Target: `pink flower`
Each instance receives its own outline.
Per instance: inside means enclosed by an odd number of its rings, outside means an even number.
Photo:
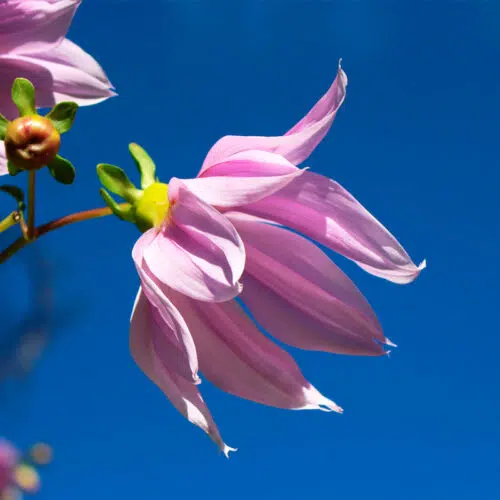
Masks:
[[[253,181],[256,176],[292,175],[298,169],[294,166],[304,162],[327,133],[345,97],[347,78],[339,64],[337,77],[327,92],[303,118],[283,136],[269,137],[226,136],[220,139],[207,154],[198,178],[184,181],[191,191],[202,199],[224,211],[230,210],[251,215],[293,229],[351,259],[368,272],[394,282],[403,284],[413,281],[425,266],[425,260],[417,267],[403,248],[390,232],[365,209],[354,197],[335,181],[311,172],[306,172],[272,195],[260,199],[227,197],[226,193],[231,191],[236,186]],[[237,159],[240,155],[251,152],[265,152],[278,154],[294,165],[283,165],[280,170],[259,170],[249,165],[241,166]]]
[[[20,492],[33,493],[39,492],[40,484],[40,479],[38,473],[33,466],[32,462],[37,462],[32,458],[22,457],[18,451],[14,446],[4,439],[0,438],[0,499],[4,500],[21,498]]]
[[[337,77],[328,91],[306,116],[285,135],[278,137],[223,137],[209,152],[197,179],[173,179],[168,188],[170,208],[161,228],[148,230],[135,244],[133,256],[142,281],[131,319],[131,352],[138,365],[188,419],[208,433],[226,454],[231,450],[223,441],[197,387],[199,369],[207,379],[226,392],[270,406],[292,409],[319,409],[342,412],[341,408],[318,392],[304,377],[290,355],[263,335],[234,299],[242,287],[241,298],[258,324],[282,342],[304,349],[355,355],[384,355],[384,345],[393,345],[385,336],[373,310],[351,280],[314,244],[288,227],[322,243],[350,258],[371,273],[399,283],[407,283],[416,277],[425,264],[417,267],[392,235],[344,189],[332,180],[295,167],[305,160],[327,133],[344,98],[347,79],[340,67]]]
[[[223,441],[197,386],[200,381],[198,374],[199,367],[207,378],[224,390],[235,395],[275,407],[295,409],[314,408],[341,411],[337,405],[323,396],[305,380],[298,367],[290,356],[263,335],[233,299],[241,292],[240,278],[245,267],[245,248],[239,235],[229,220],[212,207],[193,195],[180,181],[173,179],[168,188],[168,212],[162,225],[145,232],[134,245],[133,256],[140,277],[141,285],[132,314],[130,343],[132,355],[139,366],[151,380],[159,386],[179,411],[210,435],[226,455],[232,450]]]
[[[81,0],[5,0],[0,5],[0,75],[2,79],[0,94],[0,113],[12,120],[17,114],[14,105],[11,101],[10,88],[15,78],[24,77],[33,82],[37,91],[37,107],[50,107],[58,102],[70,100],[82,105],[92,105],[113,96],[112,86],[101,67],[91,56],[65,37],[67,31]],[[3,143],[0,143],[0,175],[7,173]]]
[[[18,454],[16,449],[8,442],[0,438],[0,496],[12,485],[14,470],[18,461]]]

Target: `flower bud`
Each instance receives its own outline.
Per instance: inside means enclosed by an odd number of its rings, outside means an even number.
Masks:
[[[50,120],[44,117],[37,115],[19,117],[8,124],[4,141],[7,159],[11,162],[18,168],[22,170],[36,170],[50,163],[58,153],[60,146],[60,135]]]

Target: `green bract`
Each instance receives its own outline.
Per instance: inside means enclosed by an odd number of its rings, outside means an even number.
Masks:
[[[36,114],[35,97],[35,89],[33,85],[29,80],[22,78],[16,78],[12,87],[12,100],[18,109],[21,116],[26,116]]]
[[[156,181],[155,175],[156,167],[151,157],[147,154],[145,150],[137,144],[131,143],[129,146],[129,150],[141,175],[141,185],[142,189],[145,189]]]
[[[5,135],[9,121],[2,115],[0,113],[0,140],[4,140],[5,136]]]
[[[58,155],[56,155],[52,161],[48,164],[49,171],[54,179],[59,182],[65,184],[72,184],[75,178],[76,173],[74,167],[70,161]]]
[[[19,187],[12,185],[0,185],[0,191],[10,195],[16,200],[19,210],[24,210],[25,206],[24,196],[24,192]]]
[[[97,174],[103,186],[113,193],[121,197],[130,203],[136,202],[141,196],[141,191],[136,188],[122,169],[116,166],[108,164],[99,164],[97,167]]]
[[[119,167],[108,164],[98,164],[97,169],[97,174],[103,186],[100,190],[101,195],[113,214],[122,220],[134,223],[141,232],[160,225],[166,216],[169,207],[168,194],[168,186],[157,181],[155,174],[156,167],[153,161],[143,148],[133,143],[129,145],[129,150],[141,175],[141,189],[137,188],[130,180],[125,172]],[[118,204],[111,196],[108,191],[123,198],[127,203]]]
[[[55,105],[53,109],[45,116],[50,119],[57,131],[61,134],[63,134],[70,130],[73,124],[78,109],[78,105],[73,102],[62,102]]]

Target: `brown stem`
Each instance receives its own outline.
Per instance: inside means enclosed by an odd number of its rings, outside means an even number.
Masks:
[[[7,260],[18,251],[41,236],[64,226],[81,221],[93,219],[109,215],[113,212],[108,207],[104,207],[71,214],[54,220],[35,228],[33,235],[33,239],[25,239],[24,237],[20,237],[0,253],[0,264]]]
[[[34,239],[35,233],[35,202],[36,170],[29,170],[28,189],[28,211],[27,232],[27,236],[29,240]]]
[[[35,233],[37,238],[47,233],[70,224],[87,220],[98,218],[112,214],[110,207],[103,207],[71,214],[54,220],[42,225],[37,228]]]

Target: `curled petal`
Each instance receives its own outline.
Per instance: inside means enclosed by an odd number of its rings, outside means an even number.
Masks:
[[[279,155],[262,151],[255,151],[251,150],[234,154],[225,161],[211,167],[200,177],[182,181],[193,193],[210,205],[221,207],[232,207],[255,202],[270,195],[284,187],[295,178],[304,172],[296,167],[287,160]]]
[[[194,383],[199,383],[198,370],[198,360],[195,345],[189,329],[181,315],[155,280],[152,274],[145,263],[143,257],[144,250],[156,235],[153,229],[143,235],[134,246],[132,254],[140,279],[143,292],[150,304],[151,318],[155,326],[152,336],[152,345],[160,361],[167,367],[174,370],[186,379]]]
[[[65,39],[61,44],[47,52],[0,59],[0,70],[4,79],[4,85],[10,85],[16,77],[28,78],[34,85],[37,91],[37,107],[51,107],[57,102],[71,100],[82,106],[95,104],[117,94],[111,90],[112,85],[95,59],[70,40]],[[8,112],[0,109],[2,113]]]
[[[341,408],[318,392],[303,376],[299,368],[290,355],[263,335],[234,300],[216,304],[204,303],[190,300],[177,294],[172,300],[185,317],[196,343],[199,356],[200,368],[205,377],[221,389],[236,396],[274,407],[290,409],[317,409],[342,412]]]
[[[12,54],[31,54],[49,50],[58,45],[65,37],[75,13],[82,0],[4,0],[0,5],[0,52],[5,55]]]
[[[144,259],[155,278],[167,286],[195,299],[205,301],[221,301],[228,300],[238,295],[241,290],[240,278],[244,269],[245,259],[244,246],[237,232],[227,218],[198,198],[179,182],[174,179],[170,184],[169,195],[171,207],[165,223],[155,236],[144,248]]]
[[[396,283],[404,284],[413,281],[425,267],[425,260],[417,267],[403,248],[391,233],[376,219],[349,193],[336,182],[323,176],[308,171],[278,192],[258,202],[241,208],[244,212],[264,218],[291,228],[351,259],[368,272]]]
[[[247,257],[246,270],[243,280],[242,299],[257,322],[270,333],[281,341],[299,348],[354,355],[381,355],[386,353],[380,344],[390,344],[383,334],[377,318],[367,301],[348,277],[318,248],[310,241],[290,231],[277,226],[269,225],[235,213],[227,214],[245,242]]]
[[[145,295],[140,290],[135,302],[131,320],[130,333],[130,347],[132,356],[139,367],[151,381],[155,383],[165,394],[172,403],[190,422],[204,430],[214,441],[227,457],[229,452],[235,450],[224,443],[209,410],[196,386],[186,380],[172,369],[164,365],[158,358],[152,346],[152,337],[157,327],[152,320],[150,304]]]
[[[260,150],[279,154],[295,165],[302,163],[312,152],[328,132],[338,111],[345,97],[347,82],[347,76],[339,65],[337,77],[329,89],[302,120],[301,120],[283,136],[270,137],[248,136],[225,136],[215,143],[207,155],[200,171],[200,175],[212,167],[238,152],[249,150]]]

